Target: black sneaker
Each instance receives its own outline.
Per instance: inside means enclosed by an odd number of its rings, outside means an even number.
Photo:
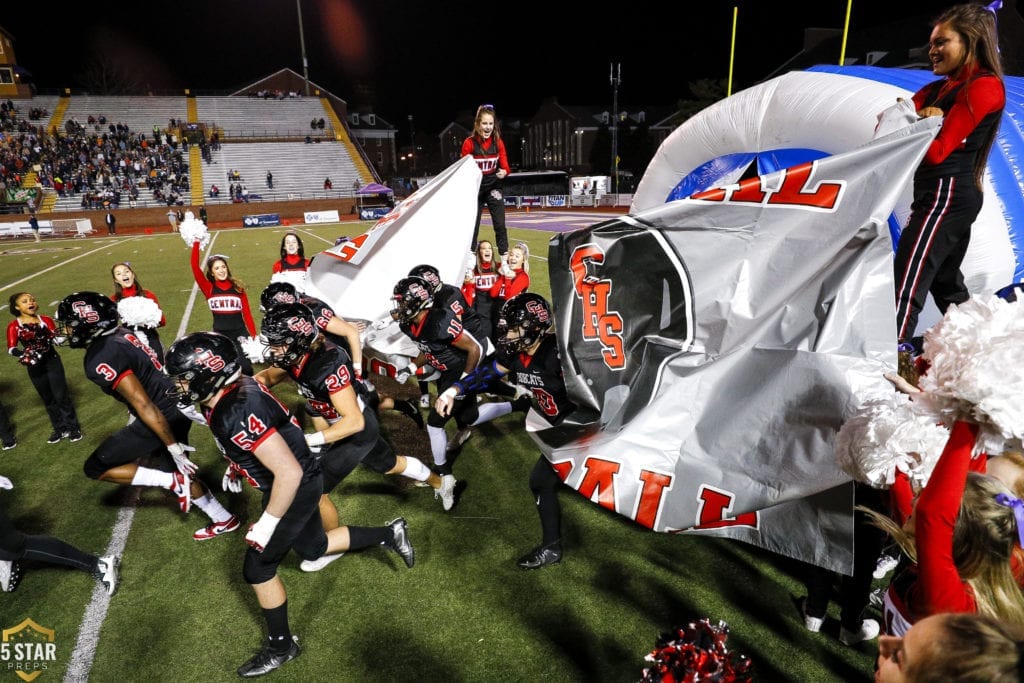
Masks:
[[[11,438],[11,439],[3,441],[2,450],[9,450],[15,448],[17,445],[17,441],[15,438]]]
[[[237,670],[239,676],[243,678],[251,678],[265,675],[279,668],[288,662],[298,657],[302,651],[299,645],[297,636],[292,636],[292,642],[287,650],[283,652],[274,652],[268,640],[260,651]]]
[[[63,437],[68,439],[71,442],[75,442],[79,441],[84,437],[81,431],[77,429],[64,433]]]
[[[420,429],[424,428],[424,421],[419,409],[412,401],[408,401],[396,400],[394,409],[399,412],[407,416],[415,422]]]
[[[47,444],[54,444],[59,442],[63,438],[63,434],[58,431],[54,431],[47,440]]]
[[[415,555],[413,547],[408,537],[407,524],[406,520],[401,517],[386,524],[392,531],[393,535],[393,539],[389,547],[401,556],[408,568],[413,568],[415,561]]]
[[[545,546],[539,546],[529,553],[521,558],[517,561],[518,566],[524,569],[537,569],[547,565],[559,563],[562,558],[562,551],[560,542],[556,542]]]

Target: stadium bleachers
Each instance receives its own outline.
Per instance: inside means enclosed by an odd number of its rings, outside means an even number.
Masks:
[[[64,120],[73,118],[86,127],[87,132],[106,132],[109,125],[120,123],[127,125],[131,131],[150,134],[155,126],[167,130],[171,118],[182,120],[187,116],[187,101],[184,96],[176,97],[125,96],[121,97],[75,96],[70,98]],[[88,126],[87,120],[91,114],[96,117],[105,116],[108,124]]]
[[[195,97],[199,123],[222,130],[226,139],[244,138],[301,138],[307,135],[319,135],[321,131],[311,131],[310,122],[314,119],[327,118],[319,98],[302,98],[268,99],[245,97]],[[323,134],[331,134],[326,129]]]

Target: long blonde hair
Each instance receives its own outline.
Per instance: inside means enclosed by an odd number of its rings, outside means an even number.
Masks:
[[[1018,536],[1016,519],[1012,509],[996,501],[997,494],[1010,494],[1009,488],[993,477],[969,471],[953,532],[952,547],[953,560],[961,580],[971,587],[980,614],[986,614],[1024,628],[1024,596],[1013,575],[1010,561]],[[868,514],[874,524],[888,533],[912,561],[917,562],[916,536],[911,522],[901,527],[893,519],[858,505],[858,509]]]

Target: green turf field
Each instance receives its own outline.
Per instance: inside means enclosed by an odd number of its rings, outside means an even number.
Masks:
[[[359,469],[332,493],[344,524],[379,525],[400,515],[407,517],[418,563],[409,571],[396,554],[379,548],[350,554],[316,574],[301,573],[294,554],[282,566],[292,628],[300,637],[305,654],[270,676],[279,681],[637,681],[659,634],[703,616],[729,623],[731,648],[754,660],[755,681],[857,681],[872,677],[875,643],[849,648],[839,644],[836,607],[821,634],[808,634],[792,601],[803,593],[799,564],[732,541],[652,533],[585,500],[567,488],[562,495],[565,556],[561,564],[533,572],[521,571],[513,561],[537,544],[541,533],[526,479],[539,453],[521,427],[522,415],[512,415],[477,428],[458,459],[454,472],[464,484],[457,507],[446,514],[430,491]],[[227,681],[260,644],[264,625],[253,593],[240,577],[245,542],[241,531],[199,544],[190,535],[208,521],[198,510],[182,516],[170,495],[152,488],[138,492],[85,478],[80,466],[99,441],[124,425],[128,411],[82,377],[82,349],[61,349],[85,438],[77,443],[45,444],[51,426],[23,367],[10,357],[0,358],[0,397],[12,413],[20,445],[0,455],[0,473],[14,480],[14,491],[0,491],[0,502],[25,532],[56,535],[84,549],[104,554],[119,514],[133,513],[119,589],[106,612],[81,628],[96,582],[84,573],[30,564],[16,593],[0,595],[0,630],[16,628],[26,619],[55,632],[56,657],[35,681],[61,681],[80,635],[98,639],[88,679],[95,681]],[[212,317],[200,293],[183,324],[193,289],[187,249],[178,234],[0,243],[2,303],[14,292],[32,291],[48,316],[67,293],[88,289],[111,294],[111,264],[129,260],[143,286],[157,293],[169,323],[160,333],[166,349],[179,333],[208,329]],[[229,255],[232,272],[247,283],[257,325],[259,293],[268,282],[285,227],[216,231],[212,250]],[[259,500],[249,487],[236,496],[219,490],[224,467],[205,427],[191,431],[203,477],[230,510],[254,522]],[[528,242],[532,256],[531,290],[549,296],[546,256],[549,233],[510,229],[510,238]],[[407,418],[389,414],[383,426],[396,436],[397,450],[430,460],[424,432],[409,431]],[[308,257],[332,245],[338,234],[357,235],[356,225],[299,226]],[[19,679],[0,649],[0,683]],[[295,406],[297,399],[287,386],[277,393]],[[414,384],[400,390],[418,396]]]

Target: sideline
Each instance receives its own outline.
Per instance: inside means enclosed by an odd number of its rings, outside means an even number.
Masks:
[[[109,608],[110,599],[102,585],[97,584],[79,627],[75,647],[70,656],[64,678],[65,683],[84,683],[88,681],[98,645],[99,636]],[[129,487],[129,496],[119,511],[112,533],[111,540],[103,555],[123,556],[140,498],[139,487]],[[192,290],[175,338],[183,336],[192,312],[199,289],[197,284],[193,283]],[[211,232],[211,237],[206,254],[210,254],[219,232]]]

